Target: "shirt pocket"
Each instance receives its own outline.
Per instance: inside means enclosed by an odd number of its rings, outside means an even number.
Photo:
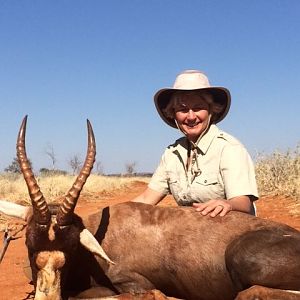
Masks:
[[[178,174],[174,172],[169,172],[168,177],[168,181],[167,179],[169,190],[169,192],[172,194],[176,201],[178,200],[179,196],[178,196],[180,193],[182,189],[182,181],[179,175],[180,174]]]
[[[204,202],[213,199],[218,199],[220,198],[225,199],[225,196],[224,189],[218,178],[218,174],[216,173],[202,173],[201,175],[196,177],[193,183],[193,195],[197,196],[197,199],[201,201],[199,202]]]
[[[171,178],[173,179],[169,179],[168,182],[168,186],[171,193],[171,194],[175,195],[180,191],[180,187],[179,180],[177,179]]]
[[[210,173],[201,173],[201,175],[195,178],[195,183],[196,183],[200,185],[205,186],[215,185],[219,184],[218,178],[218,174]]]

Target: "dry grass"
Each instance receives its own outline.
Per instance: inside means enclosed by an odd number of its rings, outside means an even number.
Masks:
[[[259,192],[260,196],[275,195],[291,196],[300,200],[300,142],[296,149],[284,152],[276,151],[270,154],[258,154],[255,162],[256,174]],[[149,182],[149,178],[145,177],[112,177],[95,175],[91,175],[83,189],[82,195],[85,196],[101,194],[101,197],[113,195],[116,191],[130,186],[133,181],[140,181]],[[22,175],[5,173],[0,176],[0,199],[6,199],[15,202],[26,204],[30,204],[27,188]],[[76,176],[66,175],[51,175],[49,176],[37,176],[38,183],[45,197],[49,203],[53,202],[61,198],[71,188]]]
[[[300,143],[294,150],[290,150],[290,149],[285,152],[275,151],[269,155],[259,154],[256,160],[256,174],[259,191],[261,196],[266,195],[278,195],[291,196],[300,199]]]
[[[100,194],[111,194],[119,190],[130,186],[133,181],[139,181],[148,182],[150,178],[142,177],[111,177],[95,175],[91,175],[83,188],[82,195],[102,193]],[[66,175],[55,175],[51,176],[37,176],[36,178],[42,192],[48,203],[55,202],[67,193],[75,180],[76,176]],[[0,199],[6,199],[14,202],[26,204],[30,204],[27,187],[22,175],[14,174],[2,174],[0,177]]]

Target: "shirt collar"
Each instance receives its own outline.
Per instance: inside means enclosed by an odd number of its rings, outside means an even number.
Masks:
[[[198,140],[196,144],[194,144],[195,147],[199,149],[201,153],[206,154],[214,138],[219,134],[219,130],[217,126],[213,124],[212,123],[206,133],[202,136],[200,140]],[[188,141],[186,137],[183,137],[179,139],[172,145],[174,147],[172,152],[176,152],[178,151],[181,157],[186,157],[187,153],[188,145]]]
[[[219,134],[219,130],[217,126],[213,124],[212,124],[204,135],[194,144],[201,152],[205,154],[209,148],[214,138]]]

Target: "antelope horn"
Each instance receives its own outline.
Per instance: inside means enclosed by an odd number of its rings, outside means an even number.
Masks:
[[[79,174],[70,190],[68,192],[59,208],[58,213],[56,219],[58,225],[63,226],[68,225],[72,223],[72,216],[82,189],[85,183],[91,172],[93,165],[95,161],[96,151],[96,146],[95,139],[91,123],[87,119],[88,139],[88,147],[85,161],[83,166]]]
[[[50,212],[47,205],[46,201],[38,185],[34,175],[32,171],[31,166],[27,157],[25,145],[25,139],[27,119],[27,114],[23,120],[20,128],[17,140],[17,156],[20,168],[26,182],[31,201],[33,208],[33,216],[36,222],[41,225],[46,225],[50,222],[51,216]]]

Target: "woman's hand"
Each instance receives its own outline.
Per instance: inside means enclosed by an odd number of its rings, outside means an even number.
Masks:
[[[232,210],[232,206],[229,200],[217,199],[215,200],[210,200],[204,203],[193,203],[193,207],[197,210],[195,211],[201,212],[202,215],[206,215],[208,214],[212,217],[219,215],[222,217],[226,215],[228,212]]]

